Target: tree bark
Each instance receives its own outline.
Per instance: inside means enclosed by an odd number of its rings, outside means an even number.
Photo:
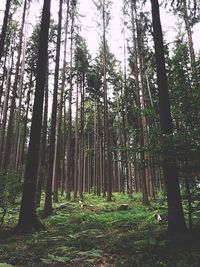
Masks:
[[[105,0],[103,0],[102,6],[103,10],[102,9],[103,29],[103,82],[104,102],[104,148],[105,152],[104,169],[104,177],[106,182],[107,200],[110,201],[112,200],[112,154],[111,149],[110,138],[109,119],[108,108],[107,89],[108,91],[107,84],[107,58],[106,53],[107,55],[106,32],[106,15],[105,4]]]
[[[48,123],[48,104],[49,98],[48,100],[49,92],[49,84],[48,86],[49,80],[49,68],[47,64],[46,76],[45,87],[44,105],[43,118],[42,126],[41,143],[41,150],[39,164],[39,171],[37,183],[37,191],[36,204],[38,208],[40,205],[42,190],[45,186],[44,187],[46,180],[46,173],[48,173],[47,152],[47,143]],[[48,65],[48,60],[47,63]]]
[[[36,210],[36,194],[37,174],[39,162],[39,155],[41,134],[42,120],[43,107],[44,93],[45,81],[47,64],[48,52],[48,36],[50,17],[50,8],[51,0],[44,0],[41,27],[39,39],[39,46],[37,68],[36,85],[32,119],[29,146],[26,164],[24,177],[24,181],[20,211],[19,220],[15,231],[22,232],[30,232],[33,230],[39,230],[44,229],[44,227],[37,217]]]
[[[166,185],[167,194],[168,212],[168,231],[172,233],[184,232],[186,229],[185,221],[183,211],[179,184],[177,164],[176,163],[176,155],[172,140],[173,136],[173,129],[172,120],[170,112],[169,94],[168,89],[168,84],[166,72],[163,42],[163,38],[160,18],[160,14],[158,0],[151,0],[152,13],[153,23],[153,34],[154,40],[156,61],[157,73],[157,77],[159,100],[159,111],[161,128],[163,148],[163,153],[164,157],[163,162],[163,173]]]
[[[13,137],[13,125],[16,106],[16,102],[18,85],[20,68],[20,64],[22,48],[23,35],[25,19],[26,16],[27,0],[25,0],[23,10],[21,27],[19,37],[19,43],[17,59],[16,66],[14,82],[12,92],[12,98],[11,103],[10,112],[7,130],[7,136],[6,141],[5,152],[3,160],[3,168],[6,172],[8,168],[10,163],[11,153]]]
[[[13,168],[16,172],[17,171],[20,163],[20,147],[22,131],[21,118],[22,107],[23,87],[25,71],[25,60],[26,56],[27,40],[28,24],[29,6],[28,7],[28,13],[25,20],[25,28],[23,44],[22,55],[21,70],[20,74],[18,94],[19,96],[19,102],[18,107],[16,111],[16,124],[15,135],[14,150],[13,157],[14,155],[13,164]]]
[[[9,97],[10,95],[11,79],[13,67],[13,58],[14,52],[12,52],[11,56],[11,60],[10,60],[7,72],[7,77],[5,91],[3,106],[2,111],[0,122],[0,169],[2,169],[2,162],[4,150],[4,144],[6,129],[7,117],[8,109]]]
[[[11,2],[11,0],[7,0],[6,5],[6,7],[4,15],[4,19],[1,33],[0,38],[0,62],[2,57],[4,50],[4,46],[6,34],[7,27],[8,21],[9,13]]]
[[[55,69],[54,84],[53,99],[52,110],[51,121],[50,140],[49,161],[49,170],[47,179],[45,200],[44,213],[45,217],[46,217],[52,214],[53,210],[52,209],[52,191],[53,171],[55,157],[55,140],[56,134],[57,114],[57,105],[58,99],[57,101],[58,93],[59,69],[60,56],[61,36],[62,16],[62,10],[63,0],[60,0],[59,4],[59,8],[58,19],[59,20],[58,25],[57,39],[56,46],[56,60]]]
[[[71,24],[71,33],[70,52],[70,83],[68,105],[68,132],[66,148],[67,153],[66,172],[67,177],[66,178],[66,196],[67,200],[70,200],[71,196],[70,192],[71,190],[71,180],[72,174],[71,176],[72,170],[72,101],[73,81],[73,68],[72,70],[73,64],[73,49],[74,29],[74,10],[72,11]],[[74,5],[71,9],[75,9]]]
[[[146,205],[149,204],[148,194],[147,187],[147,175],[145,164],[146,158],[146,154],[144,150],[144,148],[146,141],[145,137],[146,125],[146,119],[142,112],[144,109],[144,90],[143,85],[142,68],[140,45],[139,37],[137,36],[138,30],[137,19],[136,6],[136,2],[131,1],[131,8],[132,30],[132,35],[134,47],[134,64],[135,68],[134,71],[136,90],[137,106],[140,110],[140,112],[137,119],[138,121],[138,127],[140,131],[138,139],[139,143],[140,150],[139,152],[141,164],[141,170],[139,173],[141,176],[142,202]],[[141,86],[139,80],[139,76],[140,74]],[[137,187],[140,188],[140,186]]]

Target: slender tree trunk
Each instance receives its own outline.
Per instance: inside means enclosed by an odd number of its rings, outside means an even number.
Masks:
[[[57,187],[58,187],[58,183],[59,173],[60,175],[60,182],[62,183],[63,179],[62,170],[64,167],[62,163],[62,159],[61,154],[64,158],[64,153],[63,151],[61,139],[62,139],[62,128],[61,130],[62,123],[62,119],[63,111],[65,103],[64,98],[64,94],[66,78],[66,70],[67,64],[66,60],[67,54],[67,43],[68,33],[69,13],[69,0],[67,0],[67,9],[66,14],[65,29],[64,50],[63,57],[62,78],[61,86],[60,91],[60,99],[58,111],[58,117],[57,121],[58,121],[56,130],[56,134],[55,155],[55,164],[53,174],[53,184]],[[53,190],[53,198],[56,203],[58,200],[57,188],[55,188],[55,190]],[[65,136],[64,134],[64,140],[65,138],[66,134]],[[56,179],[56,175],[57,177],[58,175],[57,180]],[[65,140],[62,141],[65,143]]]
[[[94,137],[93,135],[94,141],[93,143],[94,147],[93,146],[94,153],[94,194],[96,194],[97,188],[97,164],[98,166],[97,157],[97,135],[98,137],[97,128],[97,115],[98,117],[97,112],[97,96],[94,101],[94,115],[93,113],[94,119],[93,118],[94,124]]]
[[[85,152],[84,145],[85,147],[84,136],[84,113],[85,105],[84,107],[85,95],[85,74],[83,73],[81,81],[81,85],[80,87],[81,91],[80,93],[81,97],[81,101],[80,120],[80,150],[79,171],[79,194],[81,199],[83,199],[83,195],[85,186],[84,176],[85,164]]]
[[[198,82],[197,77],[197,73],[196,64],[194,48],[193,44],[192,31],[189,18],[188,15],[187,9],[186,2],[183,3],[184,7],[184,14],[183,18],[185,23],[188,39],[188,43],[190,58],[191,64],[192,76],[192,80],[195,86]]]
[[[70,194],[71,189],[70,186],[72,175],[71,177],[72,167],[72,101],[73,81],[73,69],[72,71],[73,63],[73,52],[74,26],[74,14],[72,14],[71,23],[71,34],[70,53],[70,83],[68,105],[68,127],[67,146],[67,156],[66,169],[67,167],[66,176],[67,174],[66,181],[66,196],[67,200],[70,200],[71,197]]]
[[[190,178],[189,165],[188,167],[189,160],[187,156],[184,163],[183,161],[183,165],[185,174],[185,188],[187,197],[188,207],[188,220],[189,228],[191,231],[193,226],[192,215],[192,195],[190,187]]]
[[[21,70],[19,82],[19,104],[16,113],[16,127],[15,134],[14,151],[13,156],[14,154],[13,165],[14,165],[13,168],[15,171],[19,169],[18,168],[20,163],[20,152],[21,134],[21,116],[22,102],[23,92],[23,88],[25,69],[25,62],[27,41],[28,23],[28,17],[29,11],[28,9],[27,14],[25,21],[25,25],[26,23],[25,29],[23,45],[22,61],[21,66]]]
[[[2,102],[2,97],[4,90],[4,83],[6,79],[7,73],[8,73],[6,68],[7,64],[7,57],[5,56],[3,64],[3,72],[1,80],[0,91],[0,106],[1,108]],[[1,116],[2,111],[0,108],[0,114]],[[11,53],[11,49],[10,49],[9,53]],[[9,47],[11,48],[11,46]]]
[[[130,145],[130,138],[128,132],[129,127],[128,114],[128,105],[127,107],[128,101],[128,94],[127,89],[128,91],[127,84],[127,66],[126,68],[127,63],[126,38],[126,31],[124,26],[124,31],[123,41],[124,45],[123,50],[124,57],[123,68],[124,80],[123,84],[124,102],[124,108],[125,108],[123,116],[123,122],[124,126],[123,128],[124,134],[123,132],[124,138],[124,144],[126,148],[125,157],[126,165],[125,163],[126,170],[127,186],[127,190],[130,196],[132,196],[132,186],[131,175],[132,177],[131,170],[131,160],[130,153],[128,150],[128,149]]]
[[[0,38],[0,62],[2,57],[4,50],[4,46],[6,34],[7,27],[9,15],[9,12],[11,4],[11,0],[7,0],[6,5],[6,7],[4,15],[4,19],[1,33]]]
[[[122,109],[124,108],[120,106],[119,95],[118,91],[116,94],[117,104],[117,115],[116,119],[117,129],[117,139],[116,144],[118,147],[122,146],[123,143],[122,138],[122,132],[121,121],[123,121],[121,118],[121,114],[120,109],[124,110]],[[118,192],[121,192],[121,182],[122,172],[121,174],[122,166],[122,153],[123,152],[119,151],[117,152],[116,153],[116,166],[117,170],[116,172],[117,176],[117,180],[116,185],[118,189]]]
[[[143,203],[145,204],[149,204],[148,193],[149,191],[147,186],[148,184],[148,166],[147,168],[148,154],[146,150],[145,152],[145,148],[148,146],[147,129],[147,120],[145,116],[145,114],[141,114],[142,137],[142,147],[143,145],[142,152],[143,168],[142,182],[143,198]],[[140,102],[141,112],[144,112],[145,108],[144,91],[144,83],[143,70],[142,49],[142,44],[143,40],[142,39],[143,37],[141,36],[142,34],[139,30],[137,17],[137,13],[136,4],[134,8],[135,10],[135,16],[137,32],[138,52],[139,67],[140,81]]]
[[[78,185],[79,167],[80,162],[79,159],[79,152],[80,154],[79,147],[79,139],[78,118],[79,114],[78,107],[79,98],[78,97],[79,94],[78,89],[78,76],[77,78],[77,82],[76,99],[76,108],[75,125],[75,166],[74,183],[74,200],[77,200],[78,194],[77,195],[78,189]]]
[[[63,156],[62,163],[63,167],[62,174],[63,172],[61,183],[61,194],[63,195],[66,188],[66,170],[67,172],[66,167],[66,159],[67,153],[66,155],[67,150],[66,152],[67,144],[67,115],[65,101],[66,103],[66,97],[64,97],[64,108],[63,106],[64,110],[64,134],[63,138],[64,136],[63,143]]]
[[[62,10],[63,0],[60,0],[59,4],[58,23],[57,41],[56,44],[56,61],[55,68],[54,85],[53,98],[52,111],[51,120],[50,139],[49,160],[49,170],[47,178],[46,191],[44,210],[44,212],[45,218],[53,213],[52,204],[52,187],[53,175],[53,171],[55,156],[55,140],[56,134],[57,114],[57,103],[58,91],[59,71],[60,56],[61,36],[62,16]]]
[[[105,179],[107,186],[106,190],[107,192],[107,200],[110,201],[112,200],[112,159],[110,139],[109,119],[108,108],[107,89],[108,91],[107,84],[107,61],[106,34],[106,15],[105,4],[105,0],[103,0],[102,8],[103,8],[102,14],[103,18],[103,69],[103,81],[104,101],[104,146],[105,152],[104,150],[105,156],[104,173]]]
[[[18,85],[19,78],[20,64],[22,48],[23,33],[25,20],[26,15],[27,1],[28,0],[25,0],[23,10],[21,27],[19,37],[19,44],[17,60],[16,65],[15,75],[13,87],[12,92],[12,98],[11,103],[10,112],[7,130],[7,136],[6,141],[5,152],[3,162],[3,169],[6,171],[10,163],[11,151],[12,147],[13,131],[13,125],[16,105],[16,101]]]
[[[47,154],[47,144],[48,120],[48,107],[49,85],[48,87],[49,79],[49,68],[47,64],[46,78],[45,85],[45,94],[44,99],[45,97],[44,104],[43,119],[42,126],[41,145],[41,149],[39,165],[39,170],[37,184],[37,197],[36,202],[38,208],[40,205],[42,190],[44,188],[46,175],[47,177],[46,173],[48,173]],[[47,63],[48,65],[48,60]]]
[[[163,163],[163,173],[166,185],[167,194],[168,210],[168,231],[172,233],[184,232],[186,228],[182,205],[181,198],[178,175],[178,171],[176,161],[176,155],[172,140],[173,134],[173,129],[171,116],[170,111],[168,84],[166,73],[162,31],[160,19],[160,16],[158,0],[151,0],[152,11],[154,38],[155,51],[157,72],[158,92],[159,96],[159,110],[163,147],[163,152],[164,156]]]
[[[24,131],[23,136],[22,149],[21,160],[23,166],[25,164],[26,150],[26,142],[28,130],[28,125],[27,127],[28,119],[29,109],[30,107],[31,95],[33,83],[33,71],[31,70],[29,85],[29,86],[26,99],[26,103],[27,103],[25,115],[23,129],[24,127],[23,133]]]
[[[8,112],[8,107],[10,92],[11,83],[11,79],[13,67],[13,53],[14,55],[13,51],[11,57],[11,62],[9,63],[6,83],[4,99],[3,105],[3,109],[0,122],[0,170],[2,167],[2,162],[4,150],[4,144],[6,129],[7,116]]]
[[[134,49],[134,53],[135,77],[136,89],[137,101],[137,105],[140,109],[140,114],[138,114],[138,127],[140,130],[139,140],[140,150],[140,161],[142,162],[141,175],[142,197],[143,197],[142,201],[145,205],[149,204],[148,194],[147,190],[147,186],[145,162],[145,158],[146,156],[144,151],[145,139],[146,120],[143,114],[141,114],[144,109],[144,100],[143,96],[144,92],[143,85],[142,73],[140,56],[138,35],[136,35],[137,27],[137,19],[136,6],[136,2],[131,1],[131,8],[132,26],[132,30]],[[141,82],[141,86],[139,80],[139,76],[140,74]],[[139,64],[139,71],[138,68],[138,62]]]
[[[48,36],[50,17],[50,8],[51,0],[44,0],[42,16],[41,28],[39,38],[39,48],[38,55],[37,72],[36,81],[35,98],[34,102],[32,120],[29,146],[26,164],[24,178],[24,183],[23,188],[21,205],[19,219],[18,224],[16,230],[20,232],[29,232],[33,230],[40,230],[44,228],[38,218],[36,214],[36,194],[37,174],[39,162],[39,155],[41,134],[42,120],[43,107],[44,93],[45,81],[47,64],[48,52]]]

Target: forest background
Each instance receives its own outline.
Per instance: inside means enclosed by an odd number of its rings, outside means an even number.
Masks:
[[[126,1],[120,2],[106,0],[92,1],[60,0],[57,6],[53,0],[50,14],[50,0],[45,0],[42,8],[41,2],[6,0],[0,14],[2,23],[0,45],[1,72],[0,91],[0,160],[1,178],[0,182],[1,226],[9,225],[10,215],[14,209],[15,233],[22,234],[46,229],[37,215],[47,218],[54,214],[56,205],[62,207],[64,195],[67,206],[71,201],[83,208],[88,195],[94,194],[101,200],[102,195],[109,203],[120,195],[122,200],[126,194],[130,200],[115,209],[128,210],[128,205],[133,206],[134,198],[140,201],[146,208],[160,201],[160,194],[165,207],[163,212],[157,209],[151,218],[165,218],[169,234],[186,233],[199,225],[199,195],[200,145],[199,108],[200,104],[199,83],[200,72],[199,41],[199,1],[176,1],[164,2],[160,8],[157,1]],[[161,23],[167,34],[162,35]],[[96,208],[89,205],[89,209],[96,212]],[[159,10],[161,10],[161,22],[160,21]]]

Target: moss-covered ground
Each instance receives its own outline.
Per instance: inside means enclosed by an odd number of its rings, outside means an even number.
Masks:
[[[200,267],[200,235],[197,228],[193,233],[189,232],[183,236],[169,236],[166,234],[167,224],[165,219],[166,215],[166,206],[164,198],[159,198],[148,206],[141,205],[140,196],[137,195],[131,199],[126,195],[120,194],[114,194],[113,201],[108,203],[103,197],[96,197],[92,195],[86,195],[83,203],[77,202],[67,202],[63,200],[59,203],[54,205],[54,215],[43,221],[47,230],[38,233],[34,233],[27,235],[11,235],[9,229],[13,227],[17,222],[18,212],[18,208],[10,210],[5,218],[4,225],[0,232],[0,267],[12,266],[23,267],[39,267],[43,266],[72,267],[106,267],[110,266],[123,267]],[[128,210],[121,210],[121,204],[128,204]],[[160,223],[155,219],[157,214],[161,215],[162,220]],[[196,216],[195,224],[198,228],[198,216]],[[39,209],[37,213],[42,214],[42,209]]]

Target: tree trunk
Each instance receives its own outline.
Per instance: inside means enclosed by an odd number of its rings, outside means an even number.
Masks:
[[[103,24],[103,82],[104,102],[104,148],[105,158],[104,163],[105,161],[104,168],[104,177],[106,182],[107,200],[111,202],[112,196],[112,154],[111,149],[110,138],[109,119],[108,108],[107,89],[108,91],[107,84],[107,58],[106,53],[107,55],[106,40],[106,15],[105,4],[105,0],[103,0],[102,8],[103,8],[102,14]]]
[[[42,120],[43,107],[44,93],[45,81],[47,64],[48,52],[48,36],[50,17],[50,8],[51,0],[44,0],[42,16],[41,28],[39,38],[39,46],[38,57],[37,70],[36,83],[35,96],[33,110],[30,138],[29,146],[26,164],[24,178],[24,183],[23,188],[21,205],[19,219],[16,229],[19,232],[30,232],[33,230],[40,230],[44,228],[38,218],[36,214],[36,194],[37,174],[39,162],[39,155],[41,134]]]
[[[73,69],[72,71],[73,63],[73,49],[74,29],[74,14],[72,14],[71,23],[71,34],[70,53],[70,86],[69,90],[68,111],[68,132],[67,141],[67,145],[66,149],[67,151],[66,174],[66,196],[67,200],[70,200],[71,196],[70,195],[70,191],[71,191],[70,187],[72,167],[72,99],[73,83],[72,78],[73,80]]]
[[[12,51],[11,58],[11,62],[9,62],[6,84],[5,93],[4,97],[3,108],[0,121],[0,169],[2,169],[2,162],[4,150],[4,143],[6,130],[6,126],[8,109],[9,97],[10,95],[11,79],[13,67],[13,55],[14,53]]]
[[[80,91],[81,98],[80,123],[80,148],[79,171],[79,194],[81,199],[83,199],[83,194],[85,186],[84,175],[85,166],[84,168],[85,161],[85,152],[84,145],[85,147],[84,136],[84,113],[85,105],[84,107],[85,95],[85,74],[83,74],[82,77],[80,86],[81,92]]]
[[[66,75],[67,64],[66,60],[67,56],[67,44],[68,34],[69,14],[69,0],[67,0],[67,7],[65,25],[65,36],[64,43],[63,62],[61,83],[60,94],[60,99],[58,111],[58,123],[56,131],[56,136],[57,136],[56,140],[55,157],[56,161],[55,163],[56,165],[54,169],[53,178],[53,182],[56,178],[56,175],[60,175],[61,192],[63,193],[64,187],[64,181],[65,173],[64,175],[65,170],[64,165],[64,158],[66,142],[66,131],[65,114],[66,116],[65,107],[65,97],[64,93],[65,89]],[[61,142],[62,136],[62,123],[63,109],[64,111],[64,128],[63,143],[63,147]],[[57,195],[56,190],[54,190],[53,199],[55,202],[59,199]]]
[[[0,38],[0,62],[3,54],[4,48],[4,46],[5,40],[7,27],[8,21],[9,13],[11,2],[11,0],[7,0],[6,5],[6,7],[4,15],[4,19],[1,33]]]
[[[17,60],[16,65],[15,75],[13,87],[12,92],[12,98],[11,103],[10,112],[7,130],[7,136],[6,141],[5,152],[3,162],[3,168],[5,171],[7,170],[10,163],[10,159],[12,146],[13,132],[14,112],[15,114],[16,103],[17,91],[19,78],[20,64],[22,48],[23,33],[25,20],[26,15],[27,1],[28,0],[25,0],[23,10],[21,27],[20,32],[20,38],[19,43]]]
[[[26,26],[25,27],[24,39],[23,44],[23,50],[22,57],[21,70],[19,82],[19,94],[18,92],[19,98],[19,102],[18,107],[16,113],[16,125],[15,134],[14,151],[13,168],[15,171],[19,169],[18,168],[20,163],[20,147],[22,130],[21,123],[21,115],[23,91],[23,87],[25,70],[25,63],[26,51],[27,41],[28,23],[28,18],[29,10],[28,10],[25,22]]]
[[[178,171],[176,161],[176,155],[175,150],[173,144],[173,131],[172,120],[170,112],[169,96],[168,87],[168,83],[166,73],[162,31],[160,19],[160,16],[158,0],[151,0],[152,11],[154,38],[155,51],[157,72],[158,92],[159,96],[159,110],[161,129],[162,134],[163,152],[164,156],[163,161],[163,173],[166,185],[167,194],[168,210],[168,232],[175,233],[182,232],[186,231],[186,227],[185,222],[182,205],[180,191],[178,175]]]
[[[195,57],[194,47],[193,44],[192,31],[189,18],[188,15],[187,9],[186,2],[183,3],[184,7],[184,14],[183,18],[185,23],[188,39],[188,43],[190,58],[191,63],[192,77],[192,81],[194,85],[197,85],[198,81],[197,76],[196,62]]]
[[[30,105],[31,99],[32,90],[33,82],[33,71],[31,71],[30,75],[29,86],[26,99],[26,103],[27,103],[25,115],[23,129],[24,127],[23,134],[22,149],[21,160],[23,166],[25,164],[26,152],[26,142],[28,130],[28,125],[27,127],[28,121],[28,117]]]
[[[140,175],[141,175],[142,197],[142,201],[145,205],[149,204],[148,194],[147,189],[147,180],[145,163],[146,159],[146,155],[144,149],[144,148],[146,141],[145,137],[146,123],[146,119],[142,112],[144,109],[144,93],[143,82],[141,60],[139,42],[139,38],[137,35],[137,19],[136,6],[136,2],[131,1],[131,6],[132,28],[132,34],[134,46],[134,61],[135,69],[134,71],[136,88],[137,104],[137,105],[140,110],[140,114],[138,114],[138,127],[140,131],[139,136],[139,144],[140,150],[139,155],[140,153],[141,168]],[[140,86],[139,78],[140,74],[141,84]],[[139,66],[139,71],[138,68],[138,64]]]
[[[53,175],[53,171],[55,156],[55,140],[56,134],[57,114],[57,104],[58,90],[59,72],[60,52],[61,40],[61,36],[62,16],[62,10],[63,0],[60,0],[59,4],[59,8],[58,19],[59,20],[58,25],[57,39],[56,46],[56,59],[55,68],[54,85],[53,98],[52,111],[51,120],[50,139],[49,160],[49,170],[47,178],[46,191],[45,203],[44,208],[44,212],[45,218],[53,213],[52,206],[52,187]]]
[[[8,72],[7,71],[7,67],[6,69],[7,63],[7,56],[5,56],[4,61],[2,66],[3,72],[1,79],[0,92],[0,105],[2,105],[2,96],[4,92],[4,83]],[[10,49],[9,53],[11,53],[11,46]],[[1,116],[2,111],[1,109],[0,114]]]
[[[45,94],[44,99],[45,97],[44,104],[43,119],[42,126],[41,145],[41,149],[39,165],[39,171],[37,183],[37,193],[36,204],[38,208],[40,205],[42,190],[43,187],[44,189],[46,174],[48,172],[47,155],[47,144],[48,120],[48,104],[49,88],[48,84],[49,76],[49,68],[47,64],[46,78],[45,85]],[[47,63],[48,65],[48,60]]]
[[[77,76],[77,82],[76,99],[76,108],[75,125],[75,164],[74,183],[74,200],[77,200],[78,194],[77,195],[78,189],[78,185],[79,167],[80,162],[79,160],[79,156],[78,154],[80,153],[79,146],[79,131],[78,122],[79,112],[78,108],[79,100],[78,94],[79,96],[78,88],[79,90],[78,78]]]

